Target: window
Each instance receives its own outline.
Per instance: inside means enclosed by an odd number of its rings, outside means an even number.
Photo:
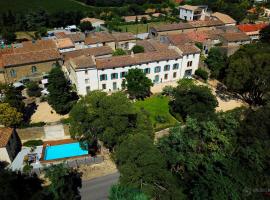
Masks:
[[[154,81],[154,83],[158,83],[159,81],[159,75],[156,75]]]
[[[126,76],[127,72],[121,72],[120,74],[120,78],[124,78]]]
[[[10,69],[10,73],[11,77],[16,77],[16,72],[13,68],[11,71]]]
[[[145,74],[150,74],[150,68],[145,68],[144,71]]]
[[[188,61],[187,66],[190,67],[192,66],[192,61]]]
[[[36,66],[32,66],[32,73],[38,72],[37,71],[37,70]]]
[[[91,90],[90,91],[90,86],[88,86],[87,85],[86,90],[87,95]]]
[[[85,70],[85,75],[89,74],[88,73],[88,70]]]
[[[175,70],[179,69],[179,64],[177,63],[176,62],[173,66],[173,70]]]
[[[165,74],[164,77],[165,80],[169,79],[168,78],[168,74]]]
[[[106,74],[102,74],[101,76],[100,74],[100,81],[107,80],[107,75]]]
[[[192,70],[186,70],[184,74],[184,77],[191,77],[192,73]]]
[[[106,84],[102,84],[102,89],[105,90],[106,88]]]
[[[118,73],[112,73],[111,76],[111,80],[116,79],[118,79]]]
[[[165,65],[164,67],[164,71],[169,71],[170,69],[170,65]]]
[[[176,78],[177,74],[177,72],[174,72],[173,74],[173,78]]]
[[[156,66],[158,67],[155,67],[154,71],[156,72],[154,73],[157,73],[161,71],[161,67],[160,66]]]
[[[85,79],[85,84],[89,84],[89,79]]]
[[[113,90],[117,90],[117,83],[115,82],[113,82]]]

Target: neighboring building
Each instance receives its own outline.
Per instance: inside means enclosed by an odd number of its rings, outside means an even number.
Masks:
[[[112,33],[113,38],[114,36],[115,42],[115,48],[121,48],[125,50],[129,50],[133,48],[132,47],[136,44],[136,38],[133,34],[128,32],[122,32],[124,33],[117,32],[119,33]]]
[[[198,67],[200,55],[200,51],[198,48],[191,45],[178,46],[180,47],[172,46],[165,46],[167,48],[154,50],[156,47],[149,47],[148,49],[154,48],[153,49],[144,53],[96,59],[96,58],[88,56],[82,56],[70,59],[69,61],[65,62],[64,67],[66,68],[67,74],[73,84],[75,84],[79,95],[85,95],[92,90],[117,91],[121,89],[121,85],[125,75],[129,69],[137,68],[142,69],[145,73],[155,84],[163,82],[167,82],[179,79],[185,77],[189,77],[194,74],[195,71]]]
[[[257,40],[259,40],[260,36],[260,31],[268,25],[267,23],[260,23],[258,24],[241,24],[237,26],[239,30],[245,33],[249,36],[252,41]]]
[[[95,18],[91,18],[87,17],[88,18],[84,18],[80,20],[81,24],[83,22],[91,22],[92,26],[96,28],[97,28],[105,24],[105,21],[104,21],[100,19]]]
[[[236,21],[228,15],[227,14],[219,13],[221,12],[216,12],[210,15],[212,16],[210,17],[215,18],[219,20],[225,24],[227,26],[234,26],[236,25]]]
[[[189,21],[200,20],[205,20],[205,17],[208,15],[207,10],[207,6],[198,6],[186,5],[182,5],[184,6],[179,6],[179,18],[185,20]]]
[[[74,51],[75,49],[75,45],[71,39],[69,38],[63,38],[61,39],[55,39],[55,42],[58,49],[60,53],[71,51]]]
[[[85,45],[90,48],[93,47],[108,46],[115,50],[115,39],[110,33],[106,32],[95,32],[87,35],[85,39]]]
[[[21,149],[21,142],[19,137],[15,129],[9,128],[0,128],[0,161],[4,161],[9,163],[13,163],[12,162]]]

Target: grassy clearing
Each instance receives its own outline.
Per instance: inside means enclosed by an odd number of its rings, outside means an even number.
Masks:
[[[154,127],[155,131],[161,130],[166,128],[171,127],[177,124],[177,120],[171,115],[169,111],[169,107],[168,102],[169,104],[169,99],[170,98],[159,95],[155,95],[140,101],[135,102],[135,107],[138,109],[142,109],[146,110],[149,114],[150,115],[150,119]]]
[[[16,32],[17,39],[26,39],[31,40],[35,38],[34,32]]]
[[[169,22],[150,22],[152,23],[144,24],[139,24],[123,25],[118,27],[123,31],[121,32],[130,32],[134,34],[140,33],[144,33],[148,32],[149,28],[154,25],[160,25],[168,23]]]
[[[85,11],[91,9],[90,6],[86,6],[80,3],[73,0],[14,0],[10,1],[2,0],[0,2],[0,13],[5,12],[9,11],[7,10],[11,10],[14,12],[19,12],[26,13],[32,10],[43,9],[49,12],[68,11],[74,11],[78,10]]]

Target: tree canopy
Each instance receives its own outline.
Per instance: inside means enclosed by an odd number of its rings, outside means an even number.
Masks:
[[[117,48],[113,53],[112,55],[115,56],[119,56],[128,54],[123,50],[124,49],[119,48]]]
[[[126,88],[131,98],[143,99],[148,96],[150,95],[150,87],[154,85],[153,84],[151,80],[147,77],[146,76],[141,69],[137,69],[130,69],[128,72],[125,76],[125,81],[123,81],[123,87]]]
[[[19,112],[17,112],[16,108],[11,107],[8,103],[0,103],[0,124],[9,127],[17,125],[21,123],[23,118],[23,114]]]
[[[137,189],[130,188],[125,186],[117,185],[113,185],[110,190],[109,199],[110,200],[144,200],[149,200],[149,199],[145,194],[141,192]]]
[[[270,25],[267,26],[260,31],[260,39],[261,41],[266,43],[270,43]]]
[[[48,78],[48,91],[49,93],[48,98],[48,102],[57,113],[62,114],[67,114],[71,109],[73,105],[77,98],[76,94],[71,92],[71,88],[63,72],[60,67],[57,66],[50,71]]]
[[[254,44],[246,45],[238,50],[235,54],[230,57],[228,62],[228,66],[226,70],[225,81],[224,81],[229,90],[240,94],[242,98],[250,104],[256,105],[260,105],[264,103],[265,99],[265,95],[270,91],[270,58],[269,60],[270,53],[270,49],[269,45],[260,44]]]
[[[144,51],[144,47],[139,45],[135,45],[132,49],[133,53],[136,53],[134,54],[139,53],[143,53]]]
[[[90,31],[94,29],[94,27],[93,27],[91,22],[87,21],[83,22],[79,24],[79,28],[80,28],[82,32]]]

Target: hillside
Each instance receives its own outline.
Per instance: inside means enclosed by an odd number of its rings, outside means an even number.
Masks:
[[[86,6],[74,0],[12,0],[6,1],[2,0],[1,2],[0,0],[0,13],[6,12],[9,10],[17,12],[22,12],[24,13],[29,11],[38,9],[40,8],[45,10],[51,13],[53,12],[62,11],[75,11],[77,10],[86,11],[92,8],[90,6]]]

